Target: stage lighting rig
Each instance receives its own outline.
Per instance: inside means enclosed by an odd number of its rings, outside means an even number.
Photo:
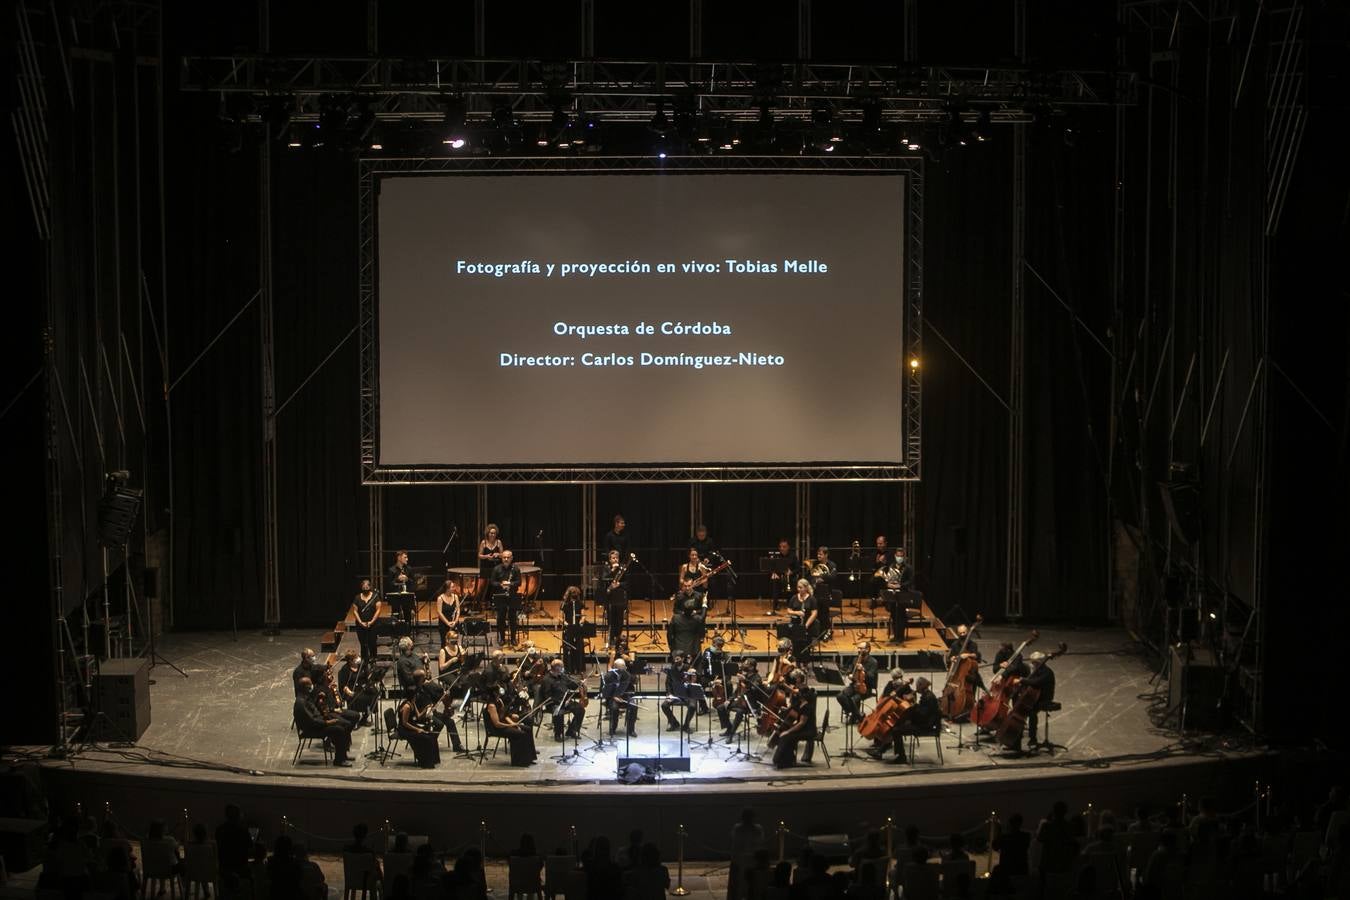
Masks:
[[[443,134],[442,143],[454,149],[462,149],[467,143],[468,138],[466,123],[466,102],[460,97],[448,97],[443,102],[442,132]]]

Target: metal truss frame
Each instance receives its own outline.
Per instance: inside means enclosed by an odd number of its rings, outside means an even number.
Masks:
[[[466,158],[417,157],[362,159],[358,178],[360,386],[361,426],[359,452],[364,485],[539,483],[794,481],[808,480],[871,481],[918,481],[922,454],[922,407],[923,159],[909,156],[674,156],[663,159],[635,156],[601,156],[580,158],[494,156]],[[895,173],[905,176],[906,192],[904,358],[921,364],[903,366],[901,459],[901,463],[828,463],[757,465],[531,466],[381,466],[378,462],[378,365],[376,187],[378,178],[426,173],[599,172],[699,172],[734,171]]]
[[[809,118],[814,106],[837,106],[845,121],[860,120],[863,100],[879,103],[883,121],[919,121],[946,116],[950,105],[974,103],[990,110],[996,120],[1026,120],[1034,106],[1098,106],[1133,102],[1139,86],[1134,72],[1076,69],[1041,71],[1028,68],[799,61],[772,63],[742,61],[570,60],[292,56],[242,54],[226,56],[181,57],[180,88],[189,91],[294,98],[293,117],[309,120],[319,115],[319,97],[334,95],[363,98],[378,119],[442,118],[446,97],[467,99],[467,121],[490,120],[493,104],[509,104],[521,121],[546,122],[560,100],[603,121],[647,121],[657,99],[696,96],[698,110],[733,121],[756,121],[766,107],[778,118]]]

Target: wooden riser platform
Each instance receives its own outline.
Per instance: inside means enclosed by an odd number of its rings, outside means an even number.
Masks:
[[[907,666],[927,664],[947,652],[952,633],[923,601],[903,642],[889,640],[890,616],[882,606],[872,611],[867,601],[846,600],[841,613],[836,608],[831,637],[820,645],[820,654],[852,655],[859,640],[870,640],[874,654],[892,664]],[[788,621],[783,613],[771,614],[769,599],[744,599],[737,601],[734,620],[726,601],[718,602],[707,620],[707,643],[718,633],[726,638],[731,655],[770,658],[776,654],[777,626]],[[627,633],[631,647],[642,656],[665,656],[668,652],[665,640],[665,625],[669,620],[670,606],[667,601],[634,600],[630,604]],[[562,620],[558,600],[540,600],[528,618],[528,639],[544,654],[558,653],[561,648]],[[435,607],[432,601],[420,601],[417,610],[417,642],[434,650],[437,640]],[[588,642],[587,653],[597,652],[605,645],[608,631],[601,611],[597,637]],[[350,611],[345,622],[339,623],[332,637],[334,648],[354,620]],[[493,626],[489,644],[495,649],[495,615],[483,614]],[[592,622],[594,613],[588,607],[587,620]],[[505,648],[509,657],[515,655],[513,648]]]

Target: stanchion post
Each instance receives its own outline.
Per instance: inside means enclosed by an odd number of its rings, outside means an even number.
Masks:
[[[1188,825],[1187,816],[1188,802],[1188,798],[1186,793],[1181,794],[1179,818],[1183,828]]]
[[[786,858],[785,853],[785,841],[787,833],[787,829],[784,822],[780,820],[777,827],[778,849],[778,863],[784,862]]]
[[[1263,797],[1261,784],[1259,778],[1255,783],[1255,831],[1259,836],[1261,827],[1261,806]]]
[[[682,823],[677,828],[677,884],[671,893],[675,896],[683,897],[688,895],[690,891],[684,887],[683,882],[684,849],[685,839],[687,832]]]
[[[384,850],[387,854],[392,844],[392,828],[390,819],[386,817],[383,822],[384,842]]]
[[[1089,801],[1084,812],[1084,816],[1086,825],[1086,832],[1089,838],[1095,838],[1096,834],[1096,823],[1093,814],[1093,804]]]
[[[190,822],[188,810],[187,808],[183,808],[182,823],[182,843],[187,844],[190,839]]]
[[[893,886],[891,879],[892,873],[895,866],[894,837],[895,825],[892,817],[888,816],[885,823],[886,865],[883,881],[887,897],[891,897]]]
[[[480,820],[480,857],[483,868],[484,883],[486,884],[487,846],[487,842],[489,831],[485,820]],[[490,895],[494,892],[490,885],[485,891]]]
[[[574,865],[580,869],[581,863],[579,853],[579,845],[576,825],[570,825],[570,837],[572,852],[574,859]]]
[[[997,836],[998,823],[997,810],[991,810],[988,823],[989,827],[987,850],[987,862],[986,871],[992,871],[993,867],[993,856],[994,850],[993,845]]]

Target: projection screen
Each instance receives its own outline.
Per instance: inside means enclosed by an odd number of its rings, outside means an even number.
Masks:
[[[384,177],[377,180],[378,465],[419,467],[890,464],[903,461],[902,385],[905,356],[905,174],[783,174],[738,172],[709,174],[466,174]]]

